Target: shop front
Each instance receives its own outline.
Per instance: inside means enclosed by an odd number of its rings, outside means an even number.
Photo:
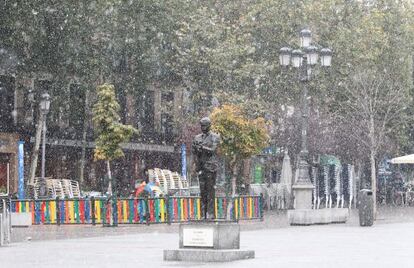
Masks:
[[[0,195],[12,194],[17,192],[18,188],[18,152],[19,136],[18,134],[4,133],[0,133]]]

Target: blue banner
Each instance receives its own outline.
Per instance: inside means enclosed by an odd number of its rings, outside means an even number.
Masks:
[[[181,173],[183,181],[184,180],[186,180],[187,169],[186,156],[186,146],[187,145],[183,144],[181,146],[181,158],[182,168]]]
[[[24,143],[23,141],[19,141],[18,144],[18,197],[19,199],[23,199],[25,198],[24,183]]]

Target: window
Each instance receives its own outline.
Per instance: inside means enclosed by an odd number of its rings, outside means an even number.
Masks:
[[[69,91],[69,96],[70,102],[69,111],[68,116],[69,114],[69,126],[73,132],[76,138],[80,138],[82,134],[83,130],[83,125],[85,118],[85,91],[83,87],[79,84],[70,84]]]
[[[126,123],[127,111],[127,102],[126,95],[125,84],[120,83],[120,84],[115,85],[115,89],[117,101],[119,103],[120,107],[119,115],[120,117],[120,121],[124,124]]]
[[[9,76],[0,76],[0,130],[5,131],[11,131],[14,127],[13,122],[13,118],[12,114],[14,107],[14,78]]]
[[[41,100],[41,94],[46,93],[50,94],[51,92],[52,86],[52,82],[49,80],[36,80],[34,84],[34,100],[33,98],[34,104],[34,121],[35,125],[38,121],[39,117],[39,104]],[[51,104],[50,109],[53,109],[53,97],[51,94]],[[47,121],[50,121],[50,117],[48,114],[49,120]]]
[[[165,91],[167,92],[162,92],[161,97],[162,104],[163,103],[172,103],[174,100],[174,92],[170,91]]]
[[[143,94],[138,97],[137,104],[137,113],[138,119],[139,117],[140,126],[144,132],[150,132],[154,130],[154,91],[144,91]]]
[[[173,131],[173,118],[170,114],[166,113],[163,113],[161,116],[161,132],[163,136],[163,140],[168,143],[172,142],[174,140]]]

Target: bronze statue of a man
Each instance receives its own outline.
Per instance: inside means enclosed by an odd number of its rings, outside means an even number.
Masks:
[[[220,136],[217,134],[210,131],[211,125],[211,120],[207,117],[203,117],[200,122],[202,133],[195,136],[192,145],[192,152],[195,157],[196,171],[198,175],[200,188],[202,216],[205,219],[214,219],[214,211],[215,189],[216,178],[218,166],[217,153],[217,149],[220,142]]]

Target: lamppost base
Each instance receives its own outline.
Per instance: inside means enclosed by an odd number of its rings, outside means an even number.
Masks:
[[[287,217],[288,215],[288,221],[290,225],[306,225],[321,224],[340,223],[344,223],[348,220],[349,216],[349,209],[345,208],[325,208],[323,209],[302,209],[288,210]]]
[[[306,183],[302,184],[295,184],[292,186],[294,197],[294,209],[312,209],[312,192],[314,188],[314,186],[310,183]]]

